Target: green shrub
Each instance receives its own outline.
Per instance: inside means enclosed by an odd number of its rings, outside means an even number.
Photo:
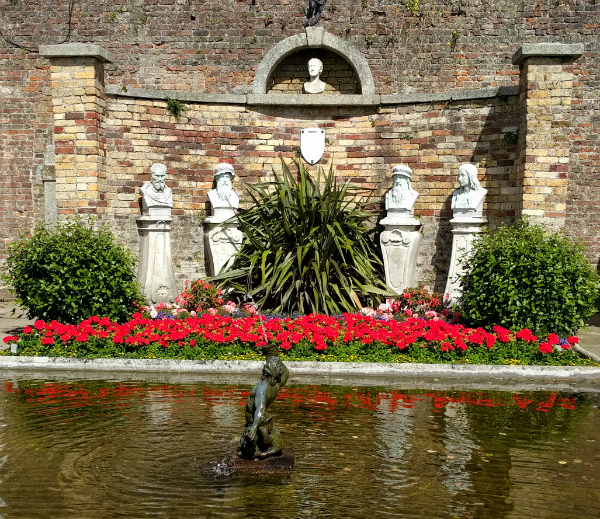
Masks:
[[[115,241],[111,232],[105,228],[95,230],[78,220],[51,226],[38,225],[32,235],[9,245],[5,272],[2,277],[9,283],[16,295],[16,301],[26,309],[30,318],[75,323],[94,315],[121,321],[127,320],[136,309],[134,303],[141,298],[135,272],[136,259],[129,250]]]
[[[462,278],[463,294],[463,316],[467,324],[486,327],[500,325],[510,329],[528,328],[538,335],[550,333],[565,334],[575,333],[580,325],[595,312],[598,301],[598,287],[600,278],[586,257],[583,245],[572,241],[561,232],[550,232],[540,225],[532,225],[523,219],[512,226],[501,227],[493,233],[486,233],[475,244],[465,263],[467,275]]]
[[[367,202],[354,200],[348,194],[355,189],[348,184],[338,185],[331,168],[326,176],[320,169],[317,179],[312,179],[299,161],[297,182],[282,159],[283,173],[281,177],[274,171],[275,182],[248,186],[254,204],[251,209],[241,210],[239,216],[240,226],[245,235],[245,240],[229,271],[212,279],[227,279],[229,285],[241,292],[248,291],[263,310],[291,313],[335,313],[356,311],[359,303],[376,308],[382,295],[389,295],[389,290],[381,279],[382,271],[379,248],[374,236],[375,228],[367,222],[374,215],[366,210]]]

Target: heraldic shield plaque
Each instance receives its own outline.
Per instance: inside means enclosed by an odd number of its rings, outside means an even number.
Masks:
[[[318,162],[322,158],[325,148],[325,130],[318,128],[306,128],[300,130],[300,151],[305,161],[312,165]]]

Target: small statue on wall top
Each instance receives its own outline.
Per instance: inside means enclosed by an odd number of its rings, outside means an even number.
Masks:
[[[413,214],[415,201],[419,195],[411,186],[411,181],[412,171],[408,166],[402,165],[397,165],[392,170],[392,186],[385,196],[385,205],[388,212],[388,217],[390,212],[395,213],[402,213]]]
[[[163,164],[159,163],[155,163],[150,167],[151,175],[151,182],[144,184],[140,189],[142,196],[142,215],[151,215],[156,212],[162,212],[168,208],[169,212],[173,205],[173,198],[171,189],[166,184],[167,167]]]
[[[326,3],[326,0],[309,0],[308,10],[305,11],[306,18],[303,23],[304,27],[310,27],[314,26],[318,24],[321,18],[324,7]]]
[[[326,87],[326,83],[320,80],[320,75],[323,71],[323,63],[317,58],[313,58],[308,61],[308,69],[310,77],[309,81],[304,83],[303,87],[304,93],[314,94],[318,94],[323,92]]]
[[[483,200],[488,191],[482,187],[477,178],[477,168],[472,164],[467,163],[460,166],[458,173],[459,188],[453,192],[451,206],[454,217],[460,216],[465,217],[482,217]]]
[[[223,217],[222,221],[235,215],[239,205],[239,197],[232,187],[232,181],[235,176],[234,170],[232,165],[227,163],[219,163],[214,170],[214,176],[216,188],[208,192],[208,196],[212,206],[212,215],[216,217]]]

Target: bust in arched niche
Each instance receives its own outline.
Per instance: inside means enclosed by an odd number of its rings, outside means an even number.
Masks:
[[[477,178],[477,168],[472,164],[467,163],[460,166],[458,173],[459,188],[453,192],[452,197],[451,207],[453,211],[453,217],[482,217],[483,200],[488,191],[482,187]]]
[[[323,63],[317,58],[311,58],[308,63],[308,69],[310,77],[309,81],[304,83],[303,88],[304,93],[313,94],[318,94],[323,92],[326,87],[326,83],[320,80],[320,75],[323,71]]]

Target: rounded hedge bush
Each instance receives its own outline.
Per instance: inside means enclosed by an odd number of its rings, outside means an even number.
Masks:
[[[39,225],[30,236],[9,244],[3,279],[9,283],[16,296],[16,301],[27,310],[29,317],[47,320],[55,320],[65,323],[75,323],[94,315],[110,318],[119,322],[127,320],[136,309],[135,302],[141,297],[135,271],[136,259],[130,251],[116,242],[111,232],[103,227],[96,230],[78,220],[51,226]]]
[[[541,225],[532,225],[525,218],[510,226],[501,227],[493,233],[485,233],[475,243],[465,262],[466,275],[462,279],[463,295],[462,302],[463,316],[468,325],[488,327],[499,325],[513,330],[527,328],[540,335],[551,333],[565,334],[575,333],[584,321],[597,311],[600,276],[587,259],[584,246],[578,242],[574,242],[561,232],[551,232]]]

